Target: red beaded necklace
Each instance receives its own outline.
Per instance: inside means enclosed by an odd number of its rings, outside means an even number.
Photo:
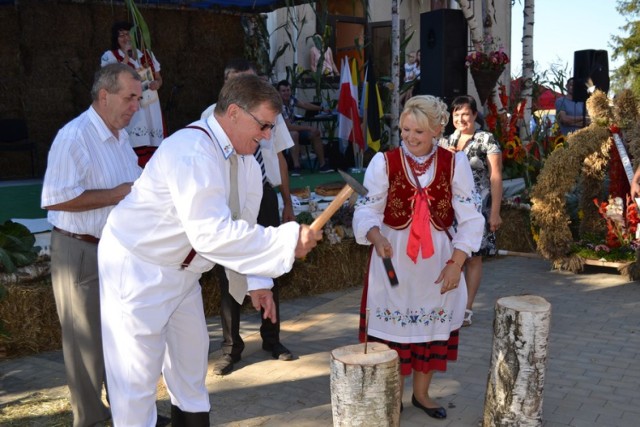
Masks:
[[[411,169],[415,171],[418,176],[423,175],[429,168],[433,162],[436,153],[434,152],[425,162],[421,163],[411,157],[407,155],[405,157],[407,160]]]

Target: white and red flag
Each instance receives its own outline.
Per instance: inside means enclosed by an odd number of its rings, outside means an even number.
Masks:
[[[358,99],[357,89],[352,80],[349,64],[347,58],[343,58],[341,70],[341,80],[338,104],[338,137],[340,141],[341,150],[344,154],[349,141],[358,146],[364,151],[364,140],[360,120],[357,97]]]

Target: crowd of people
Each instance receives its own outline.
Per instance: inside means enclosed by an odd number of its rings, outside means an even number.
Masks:
[[[262,348],[275,359],[290,361],[296,358],[280,341],[279,289],[277,278],[291,269],[296,258],[304,258],[322,238],[322,233],[294,221],[288,176],[300,174],[300,144],[311,144],[317,154],[320,173],[330,171],[318,129],[295,122],[295,108],[320,111],[322,107],[295,98],[286,79],[274,86],[260,76],[252,63],[239,58],[228,62],[216,103],[204,110],[200,118],[167,138],[157,93],[162,84],[159,62],[151,52],[131,47],[130,23],[115,23],[112,32],[112,48],[104,53],[91,90],[92,103],[86,111],[60,129],[50,148],[41,201],[53,229],[51,241],[51,270],[56,306],[62,328],[63,352],[75,426],[99,425],[112,418],[114,426],[153,426],[159,422],[155,403],[157,382],[162,376],[171,397],[171,421],[174,426],[209,426],[210,401],[205,382],[208,364],[209,343],[199,279],[203,273],[214,268],[221,290],[222,356],[213,362],[213,373],[227,376],[241,359],[244,346],[240,333],[241,306],[247,295],[262,317]],[[478,106],[472,95],[457,96],[449,106],[435,96],[408,94],[400,116],[400,146],[372,156],[363,179],[369,194],[357,201],[353,218],[355,242],[372,247],[363,286],[359,339],[385,343],[399,354],[401,378],[412,376],[412,404],[434,418],[447,418],[447,410],[431,397],[430,387],[435,371],[446,371],[448,362],[456,360],[461,328],[472,325],[473,303],[481,282],[483,257],[496,255],[495,232],[501,227],[502,152],[493,135],[478,127]],[[558,119],[565,132],[585,125],[584,105],[572,101],[570,79],[567,97],[557,102]],[[410,52],[405,72],[407,81],[419,79],[419,52]],[[384,260],[391,260],[401,286],[390,286]],[[134,148],[156,147],[148,163],[141,163]],[[325,60],[326,74],[338,73],[332,61]],[[455,129],[451,136],[443,133],[450,119]],[[640,174],[636,174],[632,192],[639,193]],[[281,193],[284,208],[280,211],[275,188]],[[289,171],[286,151],[291,155],[293,170]],[[103,386],[107,392],[107,403],[102,400]]]

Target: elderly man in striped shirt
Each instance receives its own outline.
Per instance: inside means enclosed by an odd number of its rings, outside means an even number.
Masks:
[[[138,107],[142,91],[140,78],[134,70],[123,64],[111,64],[97,71],[91,92],[92,103],[89,109],[67,124],[59,131],[50,149],[41,200],[42,208],[48,210],[48,221],[54,226],[51,238],[51,276],[58,314],[62,329],[63,352],[75,427],[100,425],[111,417],[110,412],[101,399],[105,370],[104,366],[101,328],[97,253],[98,243],[109,213],[130,191],[133,182],[139,177],[141,170],[125,129]]]

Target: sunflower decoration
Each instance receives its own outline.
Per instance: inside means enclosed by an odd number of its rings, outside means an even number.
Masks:
[[[514,159],[517,148],[516,144],[517,143],[513,140],[506,142],[503,147],[503,161]]]
[[[561,134],[557,136],[552,140],[552,146],[550,151],[552,152],[559,148],[563,148],[565,145],[566,141],[565,136]]]

